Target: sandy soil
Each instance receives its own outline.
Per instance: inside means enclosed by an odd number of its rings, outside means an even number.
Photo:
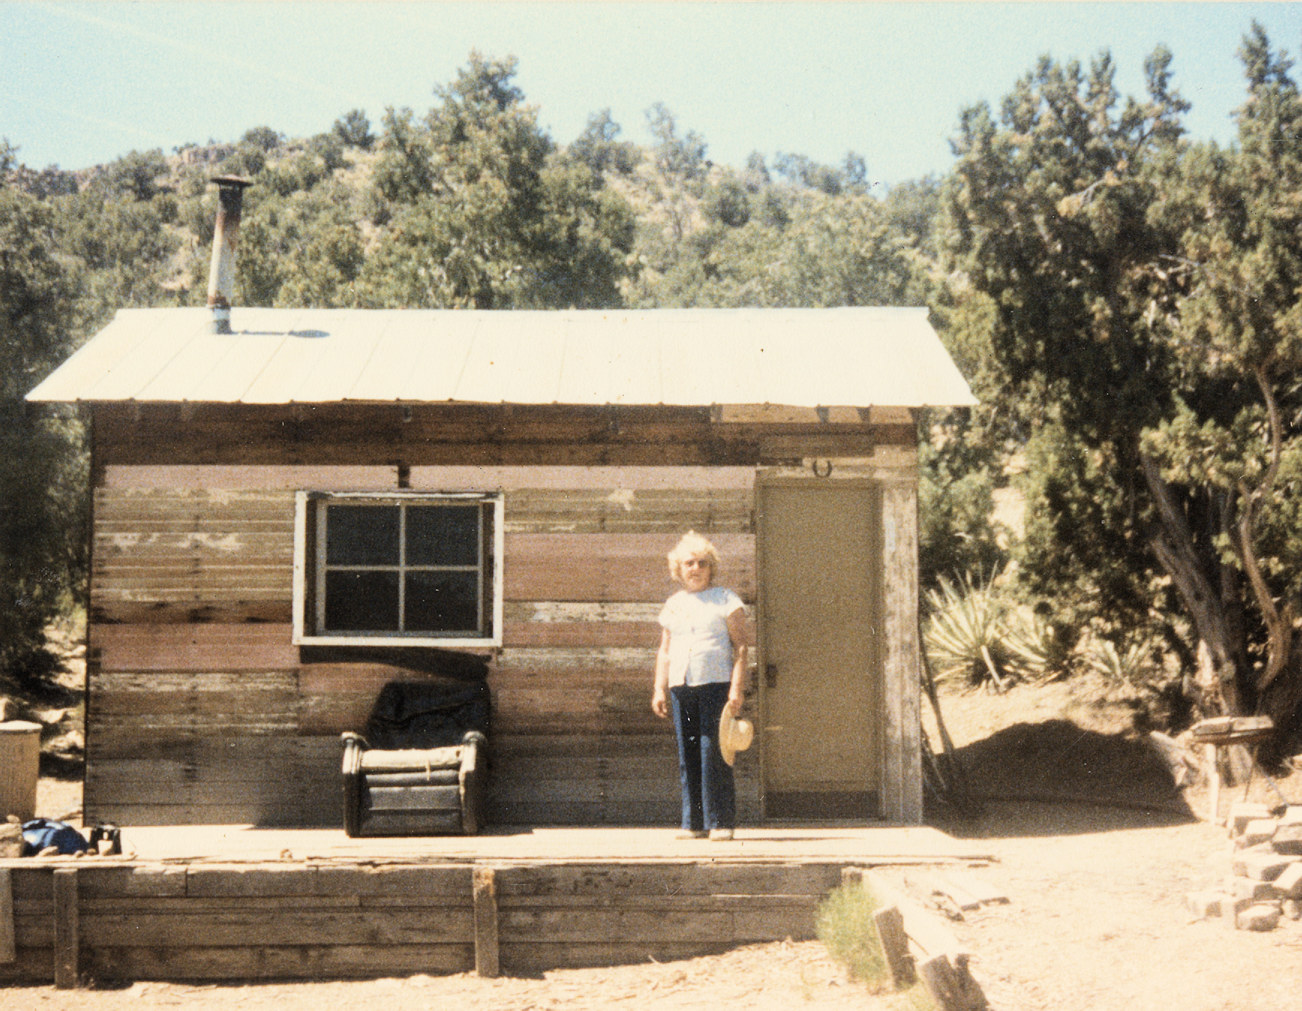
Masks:
[[[930,819],[957,837],[976,840],[998,860],[978,872],[1010,899],[968,914],[950,926],[973,953],[973,971],[995,1009],[1054,1011],[1065,1008],[1295,1011],[1302,968],[1302,923],[1287,921],[1271,934],[1240,933],[1222,921],[1199,921],[1186,911],[1184,893],[1214,886],[1229,873],[1230,852],[1225,830],[1194,817],[1206,807],[1200,788],[1179,792],[1132,727],[1133,704],[1124,696],[1085,683],[1016,689],[1003,696],[966,693],[945,696],[945,718],[975,790],[986,796],[980,817],[963,819],[939,810]],[[750,1008],[888,1009],[906,1006],[893,996],[875,996],[847,978],[816,941],[746,947],[725,954],[669,963],[548,972],[540,978],[483,980],[471,974],[376,981],[227,986],[139,983],[119,988],[64,992],[48,987],[0,989],[0,1007],[102,1009],[203,1005],[210,1008],[299,1009],[382,1005],[457,1009]],[[42,782],[42,810],[64,812],[77,801],[76,784],[51,779]],[[1276,782],[1288,798],[1302,804],[1302,773]],[[1246,791],[1254,799],[1275,799],[1260,777]]]

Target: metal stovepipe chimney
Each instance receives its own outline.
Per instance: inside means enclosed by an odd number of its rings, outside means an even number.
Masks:
[[[212,313],[212,328],[215,333],[228,334],[232,332],[230,321],[236,266],[236,253],[244,187],[251,185],[251,179],[235,176],[216,176],[210,180],[218,185],[219,204],[216,217],[207,298],[207,303]]]

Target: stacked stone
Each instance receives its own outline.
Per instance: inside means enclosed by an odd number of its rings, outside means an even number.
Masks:
[[[1272,808],[1262,803],[1238,802],[1231,809],[1228,824],[1233,844],[1233,875],[1226,891],[1197,893],[1189,896],[1190,907],[1200,916],[1233,916],[1237,929],[1272,931],[1285,915],[1292,920],[1302,919],[1302,804]]]

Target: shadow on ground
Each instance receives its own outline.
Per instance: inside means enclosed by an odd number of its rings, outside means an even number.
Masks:
[[[928,820],[951,834],[967,838],[1066,834],[1180,824],[1198,820],[1175,785],[1165,764],[1142,740],[1126,734],[1107,734],[1089,730],[1067,720],[1057,719],[1041,722],[1013,724],[955,751],[980,812],[966,817],[952,808],[937,804],[929,807]],[[1052,815],[1042,809],[1051,804]]]

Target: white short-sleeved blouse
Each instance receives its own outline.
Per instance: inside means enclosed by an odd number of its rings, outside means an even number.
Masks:
[[[726,618],[745,605],[736,593],[724,587],[710,587],[697,593],[681,590],[669,598],[659,616],[659,624],[669,632],[669,687],[688,686],[731,681],[734,657]]]

